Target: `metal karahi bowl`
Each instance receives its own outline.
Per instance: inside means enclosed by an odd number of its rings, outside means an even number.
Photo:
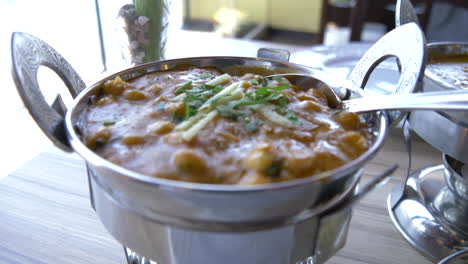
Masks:
[[[118,74],[124,81],[151,72],[172,69],[179,65],[191,65],[195,67],[213,66],[234,76],[239,68],[261,67],[275,73],[289,71],[313,74],[311,70],[296,64],[255,58],[235,57],[206,57],[202,58],[188,58],[156,62],[135,67],[110,76],[89,87],[79,94],[75,101],[75,105],[68,111],[65,120],[67,137],[73,150],[82,156],[96,173],[100,183],[115,192],[114,198],[134,205],[130,207],[138,207],[146,212],[164,217],[175,218],[173,224],[194,229],[196,221],[210,221],[209,229],[236,229],[229,226],[241,223],[251,223],[267,221],[284,221],[286,217],[292,217],[306,208],[315,208],[347,191],[351,187],[356,173],[376,152],[381,146],[386,133],[387,122],[383,114],[374,113],[365,116],[367,124],[374,135],[369,150],[357,159],[348,163],[344,166],[317,176],[286,182],[253,186],[238,186],[188,183],[146,176],[126,169],[110,162],[97,155],[84,144],[75,128],[82,113],[88,105],[89,98],[97,92],[103,82],[114,79]],[[186,223],[182,219],[189,219]]]
[[[468,149],[464,143],[468,137],[468,113],[464,111],[415,111],[410,116],[410,122],[414,131],[426,141],[441,151],[460,161],[468,162]],[[456,56],[468,56],[468,43],[430,43],[427,48],[427,54],[430,61],[433,58],[448,58]],[[429,69],[428,67],[425,71],[424,82],[422,89],[423,92],[438,91],[455,91],[463,88],[445,80]]]
[[[189,58],[161,61],[137,66],[112,75],[81,91],[84,84],[76,73],[64,59],[44,42],[24,33],[15,33],[12,40],[13,66],[14,78],[23,101],[38,125],[56,145],[66,151],[74,151],[85,159],[88,170],[91,203],[105,227],[124,247],[129,263],[144,263],[149,259],[162,263],[260,263],[264,262],[275,263],[321,263],[336,253],[344,244],[351,215],[347,202],[362,194],[357,188],[364,166],[382,146],[388,129],[389,121],[385,112],[375,112],[362,115],[374,136],[368,150],[363,155],[341,167],[321,175],[292,181],[256,186],[238,186],[198,184],[175,181],[146,176],[126,169],[110,162],[99,156],[85,146],[76,128],[77,122],[88,105],[89,98],[96,93],[102,83],[118,76],[123,80],[128,80],[150,72],[167,70],[182,64],[198,67],[213,66],[233,75],[238,67],[259,67],[272,72],[297,72],[311,75],[322,74],[304,66],[270,59],[239,57],[211,57]],[[51,107],[43,99],[37,81],[37,69],[42,65],[50,67],[62,78],[75,99],[73,106],[67,110],[58,98]]]

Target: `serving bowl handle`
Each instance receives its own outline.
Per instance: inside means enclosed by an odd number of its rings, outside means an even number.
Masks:
[[[25,106],[28,110],[30,114],[42,130],[56,146],[67,152],[73,152],[67,139],[64,124],[64,116],[67,110],[59,94],[51,105],[47,103],[40,89],[37,76],[39,67],[44,66],[53,70],[62,80],[65,84],[74,99],[85,86],[85,84],[79,76],[66,60],[56,51],[46,43],[35,37],[25,33],[15,32],[12,36],[11,43],[12,65],[12,74],[19,94]]]
[[[260,58],[275,60],[284,61],[284,62],[288,62],[290,58],[290,54],[289,51],[281,49],[264,48],[260,48],[257,52],[257,57]]]
[[[394,29],[385,35],[370,48],[358,62],[350,74],[347,80],[351,81],[353,87],[358,87],[364,89],[370,76],[373,71],[380,63],[388,58],[394,57],[397,58],[398,67],[400,72],[400,77],[395,89],[395,93],[410,93],[419,89],[423,79],[426,60],[426,41],[423,33],[419,26],[415,23],[408,23]],[[398,111],[391,111],[389,114],[390,123],[394,123],[402,118],[403,114]]]

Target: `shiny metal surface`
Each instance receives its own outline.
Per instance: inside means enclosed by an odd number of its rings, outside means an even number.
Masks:
[[[151,264],[156,263],[175,264],[196,263],[251,264],[261,263],[280,264],[290,263],[295,264],[311,263],[322,264],[344,246],[346,239],[352,212],[351,208],[313,216],[293,225],[287,225],[265,230],[253,230],[249,232],[215,232],[185,229],[163,224],[134,213],[130,208],[122,208],[95,180],[95,175],[91,174],[89,183],[93,186],[91,194],[93,198],[95,209],[107,230],[127,248],[125,250],[129,264]],[[353,196],[354,191],[347,195]]]
[[[427,52],[428,58],[441,58],[453,56],[459,56],[461,55],[468,56],[468,42],[438,42],[436,43],[429,43],[427,47]],[[426,79],[434,81],[424,85],[424,90],[428,91],[453,90],[462,89],[446,81],[436,74],[429,69],[428,68],[425,72]]]
[[[410,0],[397,0],[396,7],[395,21],[395,25],[398,27],[405,24],[414,22],[415,23],[419,25],[419,21],[417,16],[416,11]]]
[[[445,174],[445,181],[447,188],[444,192],[439,193],[435,200],[433,205],[435,213],[440,216],[440,219],[452,227],[454,230],[468,238],[468,221],[466,221],[468,216],[468,181],[467,179],[468,175],[462,175],[461,170],[465,165],[461,162],[458,161],[444,154]]]
[[[392,208],[390,201],[393,195],[397,195],[399,191],[398,187],[393,189],[388,199],[388,207],[389,213],[393,222],[399,231],[412,246],[422,254],[431,260],[437,262],[458,251],[468,247],[468,242],[466,218],[467,214],[468,206],[467,200],[459,196],[452,188],[449,183],[454,181],[460,183],[459,179],[454,179],[454,174],[450,173],[445,167],[450,168],[450,162],[445,165],[440,165],[421,169],[411,174],[407,181],[404,196],[396,206]]]
[[[365,112],[381,110],[404,110],[408,111],[413,110],[449,110],[468,111],[468,90],[460,90],[458,91],[447,91],[431,92],[389,95],[371,95],[359,98],[351,99],[343,101],[337,108],[345,111],[354,112]]]
[[[355,172],[371,158],[382,145],[387,129],[387,123],[385,115],[377,113],[366,116],[371,130],[375,131],[376,136],[372,146],[364,155],[342,167],[318,177],[307,178],[289,182],[247,187],[241,186],[198,184],[174,181],[145,176],[122,168],[103,159],[90,150],[82,143],[75,127],[82,113],[86,108],[89,97],[93,95],[103,82],[118,75],[124,80],[157,70],[172,68],[180,64],[190,64],[196,66],[216,66],[228,72],[236,69],[234,65],[251,66],[259,66],[278,71],[298,71],[307,72],[307,68],[287,63],[251,58],[211,57],[213,58],[194,58],[174,60],[154,63],[137,67],[118,73],[103,80],[83,91],[77,99],[76,104],[68,114],[66,120],[70,142],[76,152],[82,156],[99,176],[99,182],[119,203],[149,218],[154,218],[169,224],[194,229],[208,229],[212,231],[221,231],[266,228],[296,221],[295,216],[307,208],[318,213],[317,209],[323,210],[325,203],[342,199],[342,195],[347,191],[355,180]]]
[[[387,115],[383,111],[362,115],[374,135],[368,151],[358,158],[342,167],[314,177],[279,183],[255,186],[239,186],[196,184],[149,177],[120,167],[102,158],[87,148],[81,141],[79,129],[81,115],[87,109],[89,98],[97,93],[103,82],[119,76],[125,81],[151,72],[170,69],[182,64],[198,67],[213,66],[233,75],[241,67],[261,68],[270,74],[295,72],[314,75],[316,71],[300,65],[275,60],[243,57],[202,57],[161,61],[137,66],[112,75],[87,88],[77,96],[71,109],[66,112],[65,123],[66,140],[62,144],[68,144],[87,161],[92,206],[109,232],[124,245],[144,256],[162,263],[187,263],[186,256],[198,247],[217,249],[219,254],[214,255],[212,250],[204,251],[203,259],[212,256],[223,263],[230,259],[235,263],[272,263],[278,259],[280,263],[308,261],[312,257],[317,264],[327,259],[343,246],[351,211],[343,201],[350,201],[349,205],[365,193],[354,191],[364,166],[382,146],[388,127]],[[417,50],[407,53],[398,50],[406,47],[394,48],[394,41],[411,32],[417,41],[422,34],[414,24],[408,24],[389,33],[391,37],[383,38],[376,47],[355,70],[355,81],[364,87],[369,71],[387,56],[398,56],[402,65],[402,76],[398,87],[414,88],[424,58],[424,49],[420,50],[419,41],[410,46]],[[251,259],[242,262],[244,255],[232,250],[233,245],[248,251],[257,249]],[[273,235],[279,233],[280,241],[271,244]],[[24,56],[35,57],[34,50]],[[360,91],[354,91],[354,96],[360,96]],[[288,245],[277,248],[279,242]],[[59,141],[65,139],[50,135]],[[177,240],[184,245],[176,246]],[[251,245],[254,240],[257,248]],[[415,58],[399,57],[405,55]],[[276,253],[278,258],[270,255]]]
[[[394,187],[391,198],[388,199],[388,206],[393,209],[399,202],[403,198],[404,194],[405,187],[407,180],[410,176],[412,161],[412,149],[411,138],[410,125],[408,120],[408,116],[407,114],[402,122],[402,126],[406,149],[408,153],[408,165],[407,174],[405,178],[399,183]],[[417,17],[416,12],[410,0],[397,0],[396,7],[395,19],[395,23],[396,27],[402,26],[407,23],[414,23],[420,25]],[[421,89],[421,77],[420,77],[415,91]]]
[[[395,94],[403,94],[410,93],[418,89],[422,82],[424,68],[426,60],[425,52],[426,48],[426,41],[423,33],[417,24],[413,23],[409,23],[398,27],[386,34],[364,54],[348,77],[353,87],[365,88],[367,82],[373,70],[384,60],[391,57],[396,57],[397,59],[401,75],[395,89]],[[389,118],[391,123],[398,123],[403,117],[405,113],[398,111],[390,111]]]
[[[290,55],[289,51],[285,50],[272,49],[266,48],[260,48],[257,52],[257,57],[260,58],[264,58],[273,60],[284,61],[289,61],[290,57]]]
[[[290,73],[292,74],[277,74],[266,76],[270,78],[275,77],[283,77],[289,80],[291,83],[300,87],[310,87],[321,91],[327,98],[328,104],[333,108],[344,111],[353,112],[366,112],[384,110],[449,110],[468,111],[468,90],[445,91],[402,94],[372,95],[368,95],[361,97],[342,100],[338,94],[328,85],[324,82],[316,78],[306,74]]]
[[[464,43],[456,42],[450,42],[446,43],[432,43],[428,44],[428,58],[436,58],[454,56],[459,56],[461,55],[468,56],[468,42]],[[428,68],[425,72],[425,77],[424,82],[423,91],[447,91],[454,92],[458,90],[467,90],[460,87],[461,86],[456,86],[448,82],[437,75]],[[443,111],[441,114],[451,120],[455,123],[459,125],[464,127],[468,127],[468,112]]]
[[[468,150],[467,146],[468,138],[468,127],[461,126],[443,115],[439,112],[431,111],[413,111],[409,117],[409,121],[413,130],[424,140],[439,150],[463,162],[468,162]]]
[[[345,89],[344,88],[345,92],[340,94],[332,88],[326,83],[320,79],[319,80],[320,76],[314,75],[314,77],[308,74],[296,73],[287,73],[283,74],[275,74],[267,76],[267,78],[282,77],[287,79],[290,83],[303,88],[311,88],[316,89],[323,93],[326,96],[328,105],[333,108],[339,107],[343,100],[349,98],[350,94],[349,90]],[[339,89],[339,91],[343,89]]]
[[[58,74],[64,82],[73,98],[75,98],[81,90],[85,88],[85,84],[75,71],[63,57],[51,47],[42,41],[26,33],[14,32],[11,41],[12,71],[13,77],[19,94],[30,114],[38,125],[55,145],[61,149],[68,152],[73,151],[70,146],[66,138],[64,123],[63,121],[66,109],[60,95],[57,96],[52,106],[49,106],[42,95],[37,78],[38,71],[41,66],[48,67]]]
[[[451,255],[444,259],[437,263],[440,264],[464,264],[468,263],[468,249],[464,249]]]
[[[306,211],[302,212],[294,224],[287,224],[267,229],[261,227],[242,232],[233,231],[217,232],[179,228],[175,226],[167,225],[154,218],[143,217],[139,214],[135,214],[130,208],[124,208],[103,190],[97,179],[97,175],[93,171],[89,171],[89,178],[91,194],[93,205],[103,224],[112,235],[125,246],[128,257],[133,261],[128,263],[152,263],[156,260],[165,263],[173,264],[192,263],[265,263],[309,263],[312,258],[315,264],[324,263],[345,245],[351,214],[352,206],[368,193],[386,182],[397,166],[393,166],[364,185],[356,189],[358,181],[354,182],[350,191],[343,197],[342,201],[338,201],[326,210],[319,214],[311,214]],[[357,179],[363,173],[360,169]],[[242,256],[238,256],[238,252],[243,252]]]
[[[410,122],[413,129],[417,134],[430,144],[441,151],[456,159],[464,162],[468,162],[468,150],[467,146],[468,138],[468,111],[446,111],[428,112],[416,111],[410,115]],[[463,55],[468,55],[468,43],[432,43],[428,45],[428,57]],[[429,70],[426,70],[422,92],[442,91],[455,93],[461,91],[465,91],[441,79]]]

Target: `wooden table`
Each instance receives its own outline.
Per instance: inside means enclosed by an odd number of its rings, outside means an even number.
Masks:
[[[85,164],[77,154],[67,154],[51,146],[25,165],[0,182],[0,238],[0,263],[125,263],[123,249],[107,232],[90,206]],[[376,263],[382,264],[421,263],[430,263],[410,246],[400,235],[391,223],[386,207],[386,198],[392,187],[405,176],[407,165],[407,156],[400,131],[394,130],[387,139],[384,148],[370,163],[366,168],[365,179],[380,172],[391,164],[398,163],[400,167],[389,182],[381,188],[372,192],[355,207],[346,246],[328,262],[339,264]],[[441,160],[441,155],[425,143],[418,140],[414,142],[414,167],[418,168],[430,164],[438,164]]]
[[[1,181],[0,186],[0,263],[125,263],[123,249],[107,232],[90,206],[85,164],[78,155],[64,153],[51,146]],[[382,151],[367,166],[364,179],[371,177],[396,162],[400,165],[390,182],[380,189],[371,193],[355,207],[346,246],[328,262],[338,264],[376,263],[380,264],[421,263],[430,263],[410,246],[400,235],[391,223],[386,207],[386,200],[390,189],[406,175],[407,155],[399,129],[393,129]],[[441,163],[441,154],[422,141],[415,140],[414,145],[413,167],[418,168],[428,165]],[[232,50],[230,55],[239,55],[254,56],[258,47],[269,43],[256,42],[248,44],[235,40],[228,42],[216,42],[204,47],[207,51],[223,43],[224,47]],[[205,55],[200,51],[194,55]],[[181,52],[186,56],[187,50]]]

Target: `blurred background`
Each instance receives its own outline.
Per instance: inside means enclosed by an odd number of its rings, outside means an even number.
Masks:
[[[43,0],[39,1],[19,0],[0,0],[0,9],[2,13],[0,20],[0,78],[4,86],[0,100],[3,127],[8,126],[0,135],[0,146],[9,150],[8,157],[1,157],[4,163],[1,167],[2,171],[8,171],[20,165],[13,161],[25,161],[28,157],[17,159],[13,156],[27,155],[23,151],[16,151],[19,147],[26,148],[32,153],[43,148],[43,144],[51,144],[43,136],[31,119],[26,113],[14,86],[10,71],[10,41],[12,32],[19,31],[31,34],[43,40],[56,49],[71,64],[84,80],[89,85],[113,71],[129,67],[129,63],[122,54],[123,47],[121,18],[117,17],[121,8],[133,0]],[[217,38],[229,38],[253,41],[265,41],[265,47],[270,43],[281,43],[290,45],[296,49],[308,49],[321,45],[344,45],[350,42],[374,42],[394,26],[395,0],[171,0],[163,0],[169,10],[168,39],[175,32],[198,32],[199,34],[189,36],[200,38],[209,35],[208,41],[213,41]],[[468,0],[413,0],[418,12],[421,24],[429,42],[442,41],[468,41]],[[49,69],[42,67],[39,73],[39,80],[45,80],[50,94],[55,96],[55,91],[63,91],[63,85],[59,78]],[[180,34],[174,41],[190,44],[193,40]],[[187,45],[188,49],[203,49],[203,47]],[[179,56],[176,50],[172,56]]]

